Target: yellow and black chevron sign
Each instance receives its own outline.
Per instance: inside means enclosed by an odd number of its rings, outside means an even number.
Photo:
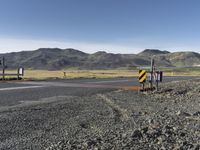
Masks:
[[[144,83],[145,82],[147,77],[146,74],[146,70],[139,70],[139,81],[140,83]]]

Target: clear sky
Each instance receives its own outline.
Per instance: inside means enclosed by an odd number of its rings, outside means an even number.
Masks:
[[[136,53],[146,48],[151,48],[174,51],[193,51],[200,52],[200,0],[0,0],[0,52],[5,52],[27,50],[32,50],[43,47],[75,48],[90,53],[102,50],[115,53]]]

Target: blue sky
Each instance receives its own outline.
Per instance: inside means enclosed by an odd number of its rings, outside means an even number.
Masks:
[[[200,52],[200,9],[199,11],[200,1],[196,0],[0,0],[0,52],[5,52],[37,49],[41,47],[52,47],[69,48],[69,47],[82,50],[86,52],[91,53],[101,50],[116,53],[136,53],[146,48],[151,48],[174,51],[193,51]]]

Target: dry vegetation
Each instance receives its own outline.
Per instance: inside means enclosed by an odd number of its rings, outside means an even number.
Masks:
[[[138,76],[138,70],[61,70],[57,71],[39,70],[25,70],[24,80],[25,79],[34,79],[38,80],[49,79],[54,79],[58,78],[60,79],[65,78],[69,79],[78,78],[107,78],[126,77],[131,77]],[[197,70],[191,71],[182,71],[184,70],[178,71],[172,71],[166,70],[168,71],[164,71],[164,75],[167,76],[200,76],[200,71],[195,71]],[[12,70],[7,70],[6,73],[16,73],[16,71]],[[66,77],[64,77],[64,72],[66,72]]]
[[[123,77],[127,77],[136,76],[137,74],[137,72],[136,71],[126,70],[67,70],[55,71],[37,70],[27,70],[25,76],[25,78],[29,79],[32,78],[40,79],[51,78],[67,78],[71,79],[76,78],[108,78]],[[66,72],[66,77],[64,77],[64,72]]]

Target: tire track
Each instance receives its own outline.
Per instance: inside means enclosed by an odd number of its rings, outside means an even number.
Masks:
[[[127,110],[122,108],[118,105],[114,103],[112,99],[108,98],[106,95],[102,94],[98,94],[97,96],[103,100],[111,109],[116,120],[117,122],[117,120],[120,121],[125,121],[129,120],[129,116]]]

